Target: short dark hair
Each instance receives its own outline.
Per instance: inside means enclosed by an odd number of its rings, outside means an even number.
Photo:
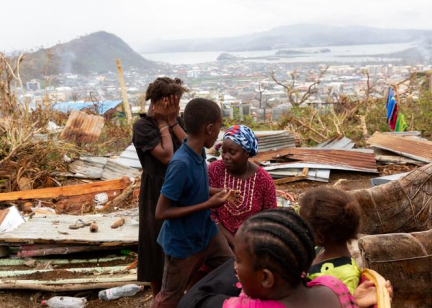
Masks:
[[[342,244],[351,239],[356,238],[361,222],[361,211],[360,206],[354,198],[343,190],[329,187],[319,187],[307,191],[300,201],[300,213],[302,217],[310,223],[315,231],[319,231],[326,239],[331,241],[336,244]]]
[[[279,273],[284,280],[293,288],[302,282],[302,273],[308,271],[315,256],[314,245],[315,247],[314,234],[311,227],[296,213],[293,210],[277,208],[261,212],[254,215],[247,219],[240,228],[238,232],[242,232],[245,238],[246,246],[254,260],[254,270],[267,268],[273,272]]]
[[[145,98],[146,101],[150,99],[153,104],[158,101],[162,98],[167,97],[171,95],[175,95],[180,98],[184,92],[188,92],[188,89],[182,85],[183,81],[177,78],[172,79],[168,77],[161,77],[150,83],[146,91]]]
[[[202,127],[207,125],[216,123],[220,119],[222,115],[220,107],[214,101],[202,98],[195,98],[190,101],[186,106],[184,113],[184,119],[187,132],[192,135],[198,135]]]

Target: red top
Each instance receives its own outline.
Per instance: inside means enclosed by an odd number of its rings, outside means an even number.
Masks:
[[[218,160],[209,165],[208,170],[210,187],[221,188],[231,188],[240,191],[243,201],[239,207],[228,202],[223,206],[212,210],[211,217],[216,224],[221,224],[234,235],[243,222],[249,217],[264,210],[277,207],[276,194],[275,185],[270,175],[260,166],[255,174],[249,178],[245,179],[238,179],[230,175],[227,171],[223,162],[224,161]]]

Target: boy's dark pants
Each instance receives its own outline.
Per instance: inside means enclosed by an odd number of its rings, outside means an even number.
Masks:
[[[153,301],[151,308],[159,308],[166,307],[173,308],[177,306],[187,287],[189,281],[192,277],[199,269],[204,262],[210,269],[214,269],[234,256],[225,237],[219,231],[210,241],[207,247],[201,251],[184,259],[175,258],[166,255],[165,260],[162,287],[161,291],[158,294]]]

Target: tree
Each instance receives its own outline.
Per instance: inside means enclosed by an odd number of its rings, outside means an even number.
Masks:
[[[258,89],[259,95],[258,99],[259,101],[259,105],[260,109],[263,108],[262,105],[262,96],[264,95],[262,95],[267,89],[267,85],[263,83],[260,81],[258,84]]]
[[[298,80],[299,73],[295,71],[289,73],[290,77],[290,80],[280,81],[277,79],[274,72],[271,73],[271,77],[275,83],[281,86],[285,89],[288,100],[292,107],[297,107],[301,105],[308,100],[311,95],[318,93],[318,86],[320,83],[322,78],[328,70],[329,66],[328,66],[323,69],[321,69],[319,74],[317,78],[310,84],[306,92],[302,94],[300,90],[296,87],[296,83]]]

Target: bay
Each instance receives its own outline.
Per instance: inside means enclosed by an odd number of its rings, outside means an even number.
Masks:
[[[280,49],[256,51],[232,52],[227,53],[238,57],[246,61],[269,63],[274,62],[298,63],[305,62],[327,62],[346,63],[370,61],[385,61],[391,58],[377,58],[375,55],[387,54],[402,51],[414,47],[414,43],[399,43],[397,44],[356,45],[342,46],[323,46],[303,48],[285,48],[282,50],[295,50],[309,53],[305,54],[282,58],[274,56]],[[164,53],[146,53],[141,55],[148,60],[173,64],[187,64],[191,65],[196,64],[216,61],[219,55],[225,51],[214,51],[210,52],[186,52]],[[323,49],[328,49],[331,51],[324,53],[313,53],[318,52]],[[260,59],[258,57],[267,57]]]

